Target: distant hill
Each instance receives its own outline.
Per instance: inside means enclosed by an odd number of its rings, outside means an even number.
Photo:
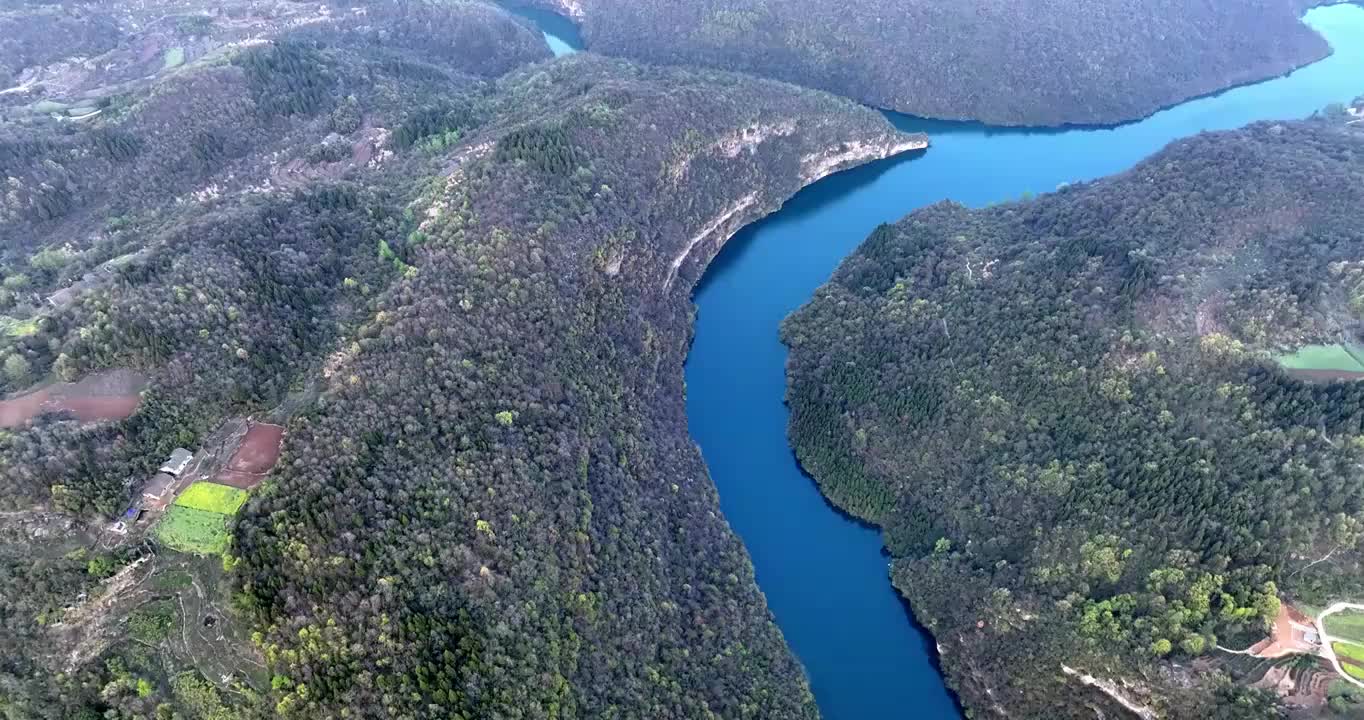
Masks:
[[[1188,98],[1275,76],[1324,57],[1330,51],[1324,40],[1298,21],[1305,6],[1301,0],[1255,0],[1232,3],[1161,0],[1022,3],[979,0],[956,2],[861,0],[788,0],[780,3],[763,0],[535,0],[531,2],[577,20],[592,51],[656,62],[698,64],[759,74],[838,93],[880,107],[931,118],[975,120],[997,125],[1111,124],[1137,119]]]
[[[1309,344],[1355,341],[1364,325],[1364,132],[1339,108],[1311,120],[1206,134],[1177,142],[1124,174],[1029,200],[973,210],[945,202],[878,229],[782,328],[789,347],[790,434],[800,460],[835,504],[882,527],[894,562],[891,578],[938,640],[947,677],[977,717],[1090,718],[1105,696],[1078,678],[1101,679],[1159,717],[1277,717],[1272,696],[1245,688],[1269,667],[1214,650],[1215,644],[1240,650],[1263,638],[1284,597],[1317,606],[1364,591],[1361,541],[1364,537],[1364,385],[1286,373],[1273,357]]]

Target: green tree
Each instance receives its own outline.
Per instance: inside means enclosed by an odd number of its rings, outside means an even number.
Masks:
[[[21,355],[17,353],[11,353],[6,359],[4,363],[4,374],[11,384],[18,385],[28,381],[31,371],[31,366],[29,361]]]

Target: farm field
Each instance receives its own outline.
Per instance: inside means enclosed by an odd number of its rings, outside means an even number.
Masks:
[[[1346,642],[1336,642],[1331,645],[1338,658],[1341,666],[1347,674],[1356,679],[1364,680],[1364,646]]]
[[[163,519],[157,525],[154,532],[159,541],[171,548],[183,552],[202,555],[219,554],[227,550],[230,537],[227,527],[228,515],[188,507],[177,504],[171,507]]]
[[[284,428],[278,425],[268,424],[253,424],[248,431],[224,470],[215,478],[216,482],[245,490],[251,490],[260,484],[279,459]]]
[[[195,483],[182,492],[175,501],[174,505],[188,508],[227,515],[234,515],[248,499],[249,495],[243,490],[216,483],[200,481]]]
[[[1333,637],[1355,642],[1364,645],[1364,612],[1350,611],[1343,611],[1328,616],[1325,620],[1325,631]]]
[[[49,385],[8,400],[0,401],[0,427],[18,427],[44,412],[68,412],[85,421],[122,419],[132,414],[141,402],[140,390],[145,386],[145,379],[135,372],[124,370],[110,370],[91,375],[76,383],[65,383]]]
[[[1275,359],[1284,367],[1293,370],[1329,370],[1355,372],[1364,372],[1364,366],[1341,343],[1331,345],[1309,345],[1301,348],[1294,353],[1280,356]]]

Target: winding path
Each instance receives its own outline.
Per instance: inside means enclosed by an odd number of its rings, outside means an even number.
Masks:
[[[1345,610],[1351,610],[1364,611],[1364,604],[1345,602],[1338,602],[1333,604],[1319,614],[1315,620],[1317,631],[1321,638],[1322,656],[1328,660],[1340,677],[1364,689],[1364,683],[1348,674],[1344,669],[1334,651],[1331,643],[1335,640],[1357,644],[1353,641],[1342,638],[1334,638],[1326,632],[1325,619],[1329,616]]]

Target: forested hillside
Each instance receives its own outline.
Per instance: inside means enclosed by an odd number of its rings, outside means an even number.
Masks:
[[[1284,599],[1314,605],[1358,596],[1364,587],[1360,548],[1364,503],[1364,387],[1358,383],[1296,379],[1271,358],[1304,345],[1355,340],[1364,316],[1364,133],[1337,109],[1307,122],[1259,125],[1179,141],[1121,176],[979,211],[942,203],[880,228],[783,327],[789,360],[790,434],[801,462],[835,504],[882,527],[893,561],[892,580],[938,640],[947,677],[976,716],[1093,718],[1094,695],[1079,683],[1083,674],[1107,680],[1161,717],[1278,717],[1267,694],[1230,684],[1219,667],[1236,657],[1213,647],[1244,648],[1262,637]]]
[[[146,382],[131,417],[86,422],[70,412],[40,413],[0,432],[0,713],[10,717],[803,718],[818,715],[801,671],[772,622],[742,546],[725,523],[699,455],[686,433],[681,369],[690,328],[689,287],[729,234],[825,173],[924,145],[872,111],[815,91],[722,73],[653,69],[588,56],[536,64],[549,54],[530,30],[483,3],[366,5],[273,24],[270,37],[222,47],[104,98],[98,115],[72,120],[26,105],[0,128],[0,172],[11,178],[3,202],[0,351],[7,401],[29,388],[129,372]],[[137,531],[108,529],[173,449],[212,446],[224,422],[250,416],[285,425],[283,458],[233,521],[231,547],[222,557],[190,558]],[[172,26],[215,37],[255,10],[237,8]]]
[[[114,18],[94,8],[36,4],[32,6],[0,9],[0,83],[9,88],[24,68],[45,64],[72,56],[93,56],[112,50],[122,37]]]
[[[689,318],[685,282],[670,284],[693,236],[718,244],[717,217],[739,225],[796,190],[809,164],[851,141],[873,144],[878,155],[898,139],[876,115],[821,95],[737,78],[641,69],[588,57],[515,73],[498,87],[510,125],[474,139],[458,167],[411,207],[421,223],[409,238],[406,276],[373,304],[374,313],[341,349],[325,400],[297,424],[286,471],[250,510],[237,535],[246,595],[271,622],[264,645],[299,688],[281,701],[306,707],[371,706],[401,711],[417,699],[470,717],[810,717],[814,704],[765,609],[744,551],[718,514],[714,490],[685,431],[680,379]],[[775,123],[787,131],[764,139],[760,130]]]
[[[526,0],[578,21],[591,51],[657,62],[699,64],[746,71],[839,93],[876,106],[925,117],[975,120],[1001,125],[1109,124],[1136,119],[1189,98],[1278,75],[1327,55],[1326,42],[1299,22],[1298,15],[1313,4],[1295,0],[1255,0],[1232,3],[1161,0],[1022,3],[981,0],[958,2],[861,0],[768,2],[760,0]]]

